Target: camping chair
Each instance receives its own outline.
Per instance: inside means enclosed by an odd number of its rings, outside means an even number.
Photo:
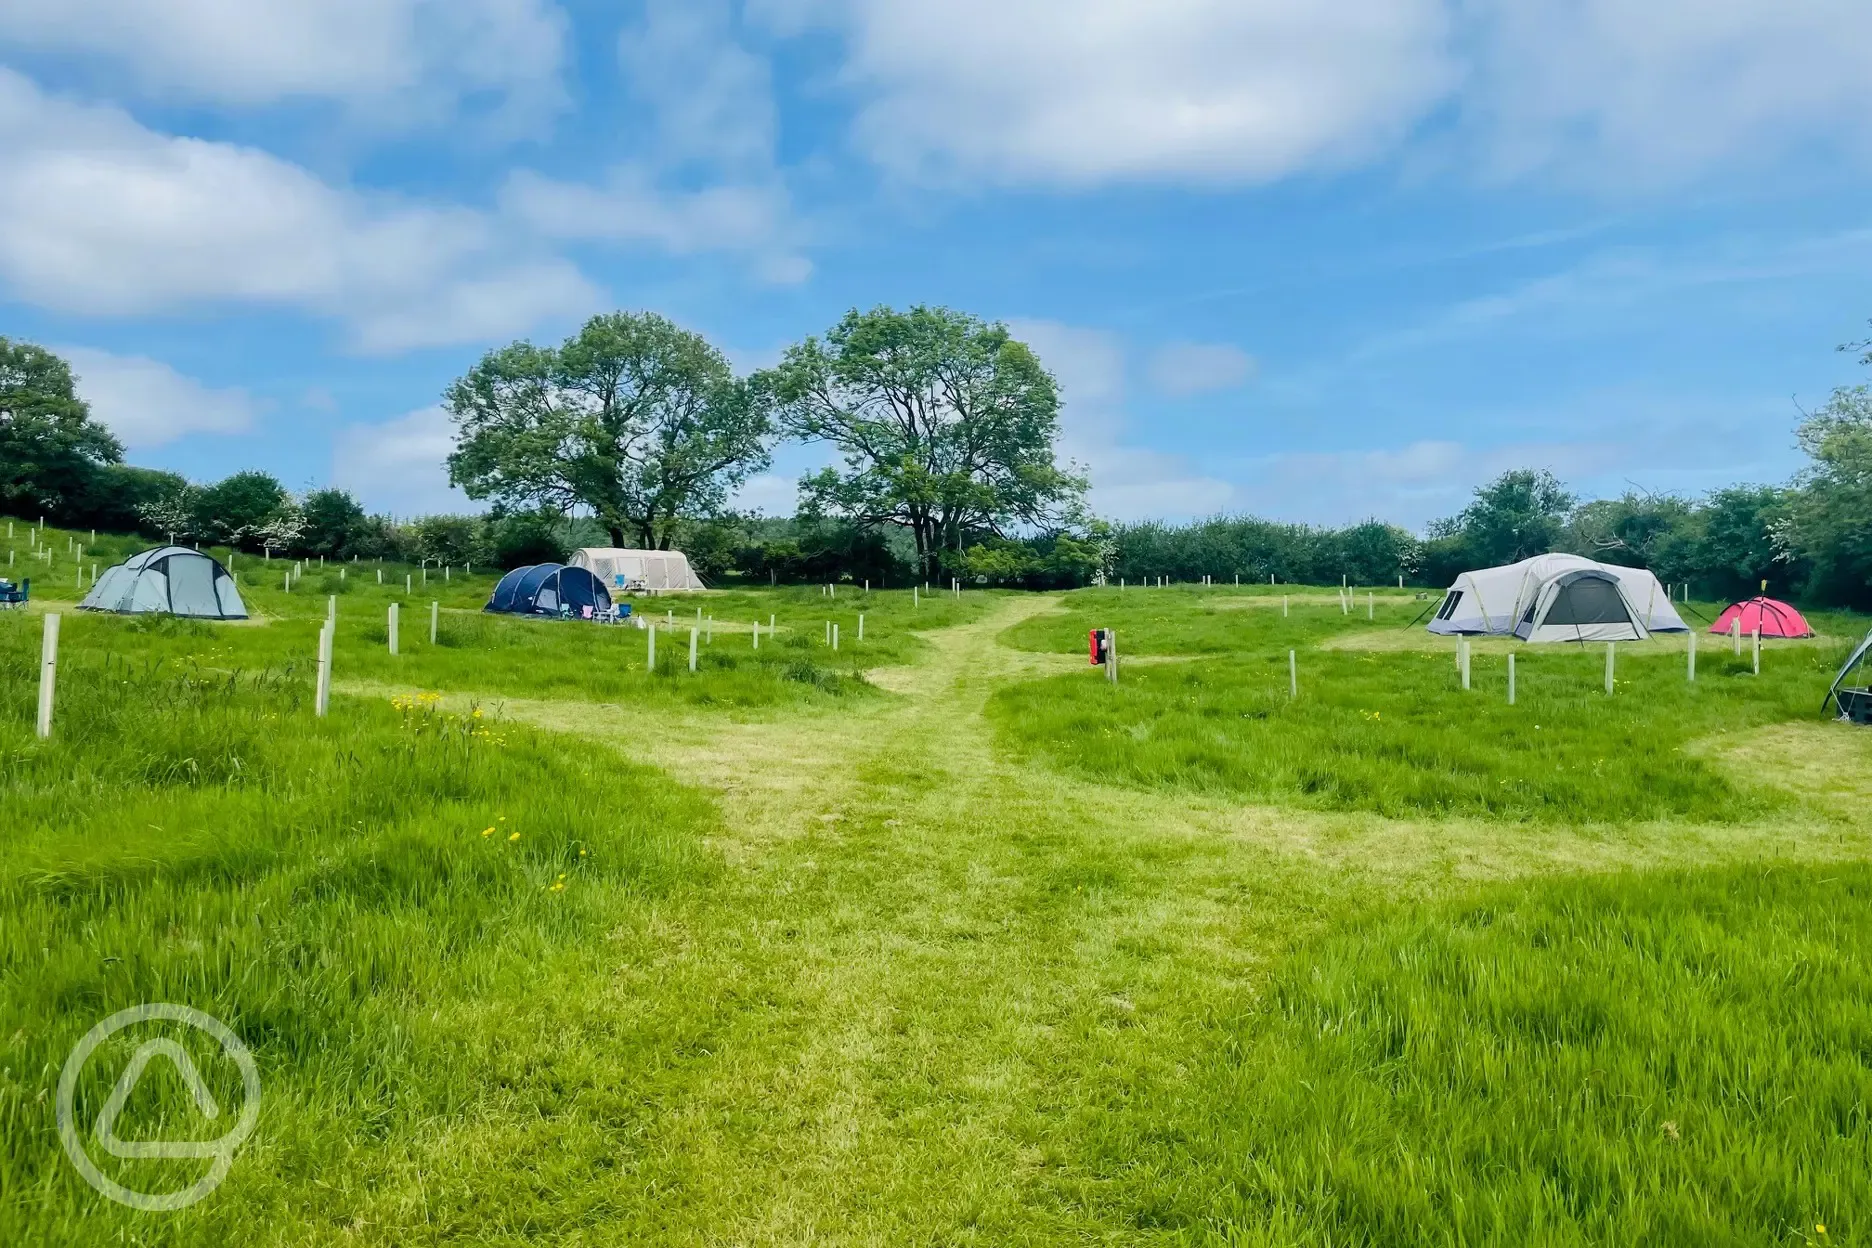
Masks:
[[[30,599],[30,578],[26,578],[18,587],[8,580],[0,580],[0,608],[13,609],[23,607]]]

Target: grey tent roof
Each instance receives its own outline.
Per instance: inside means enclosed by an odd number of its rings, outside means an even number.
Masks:
[[[244,619],[249,617],[232,577],[215,559],[197,550],[175,545],[145,550],[103,573],[78,607],[82,609],[128,614],[161,613],[204,619]]]

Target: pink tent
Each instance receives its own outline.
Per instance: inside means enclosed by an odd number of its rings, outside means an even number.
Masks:
[[[1739,618],[1741,633],[1746,636],[1753,634],[1758,626],[1763,637],[1786,638],[1801,638],[1814,636],[1813,631],[1797,609],[1786,603],[1762,595],[1729,605],[1717,618],[1710,632],[1726,635],[1732,631],[1732,622]]]

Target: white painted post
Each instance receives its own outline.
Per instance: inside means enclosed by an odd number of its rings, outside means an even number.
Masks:
[[[393,657],[400,653],[399,641],[400,621],[400,604],[392,603],[388,609],[388,651]]]
[[[335,623],[336,615],[336,595],[328,595],[328,604],[327,623]]]
[[[1693,683],[1696,677],[1696,661],[1697,633],[1693,627],[1688,633],[1687,668],[1687,681]]]
[[[688,670],[692,673],[697,672],[698,656],[698,630],[692,627],[689,631],[688,664]]]
[[[834,623],[831,629],[831,649],[836,652],[839,648],[839,628],[838,624]]]
[[[1283,618],[1287,618],[1289,614],[1289,596],[1283,594]]]
[[[864,592],[867,596],[869,592],[869,581],[867,577],[864,581]]]
[[[656,628],[653,621],[648,627],[648,641],[646,670],[652,672],[656,670]]]
[[[283,585],[284,592],[290,592],[292,580],[290,570],[284,574]]]
[[[913,610],[917,609],[920,605],[919,591],[917,586],[913,584]]]
[[[1607,695],[1613,695],[1615,683],[1615,661],[1616,643],[1608,642],[1606,650],[1606,660],[1604,678],[1604,690]]]
[[[445,584],[452,583],[452,566],[445,566]]]
[[[713,624],[713,616],[709,615],[706,620],[705,637],[706,644],[712,646]]]
[[[315,716],[322,718],[328,714],[335,624],[329,620],[320,630],[316,671],[315,700]]]
[[[1375,620],[1375,596],[1372,592],[1368,591],[1368,620]]]
[[[1403,578],[1401,574],[1397,578],[1397,583],[1400,590],[1404,587],[1403,584]]]
[[[1516,703],[1516,655],[1511,652],[1507,659],[1507,702],[1511,707]]]
[[[1741,643],[1740,612],[1732,619],[1732,625],[1731,629],[1734,655],[1739,657]]]
[[[341,565],[340,574],[341,583],[344,583],[347,579],[347,569]]]
[[[858,617],[858,622],[857,639],[861,642],[864,638],[864,622],[865,616],[861,612]]]
[[[421,568],[422,583],[426,588],[427,582],[427,569],[426,564]]]
[[[431,608],[430,631],[429,641],[432,646],[437,643],[439,619],[439,601],[432,600]]]
[[[50,739],[53,714],[60,616],[54,612],[44,617],[37,711],[36,730],[39,739]]]
[[[1108,683],[1118,683],[1118,662],[1115,630],[1107,630],[1108,642],[1105,667]]]
[[[1290,700],[1297,699],[1297,651],[1290,649],[1289,656]]]
[[[1753,674],[1758,676],[1760,672],[1761,660],[1761,633],[1759,623],[1753,631]]]
[[[770,639],[776,633],[775,623],[776,615],[770,614],[769,623],[769,633]]]
[[[406,573],[406,594],[413,593],[413,577],[409,574]]]
[[[1469,638],[1460,636],[1458,648],[1458,662],[1462,689],[1467,692],[1471,687],[1471,656]]]
[[[831,642],[832,630],[831,622],[828,620],[824,622],[824,630],[823,643],[829,646]]]
[[[758,650],[761,629],[757,619],[753,624],[752,634],[753,636],[752,649]]]

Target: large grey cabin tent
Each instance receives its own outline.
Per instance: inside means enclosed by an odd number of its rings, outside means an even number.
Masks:
[[[611,591],[677,591],[700,590],[707,588],[681,551],[608,548],[585,548],[573,552],[568,564],[589,570]]]
[[[232,576],[212,557],[187,547],[169,546],[142,552],[104,572],[78,607],[82,609],[128,614],[161,613],[204,619],[244,619],[249,618]]]
[[[1427,629],[1436,634],[1516,636],[1529,642],[1645,640],[1651,633],[1689,631],[1654,575],[1647,570],[1599,563],[1572,554],[1546,554],[1505,566],[1463,573],[1450,588]]]

